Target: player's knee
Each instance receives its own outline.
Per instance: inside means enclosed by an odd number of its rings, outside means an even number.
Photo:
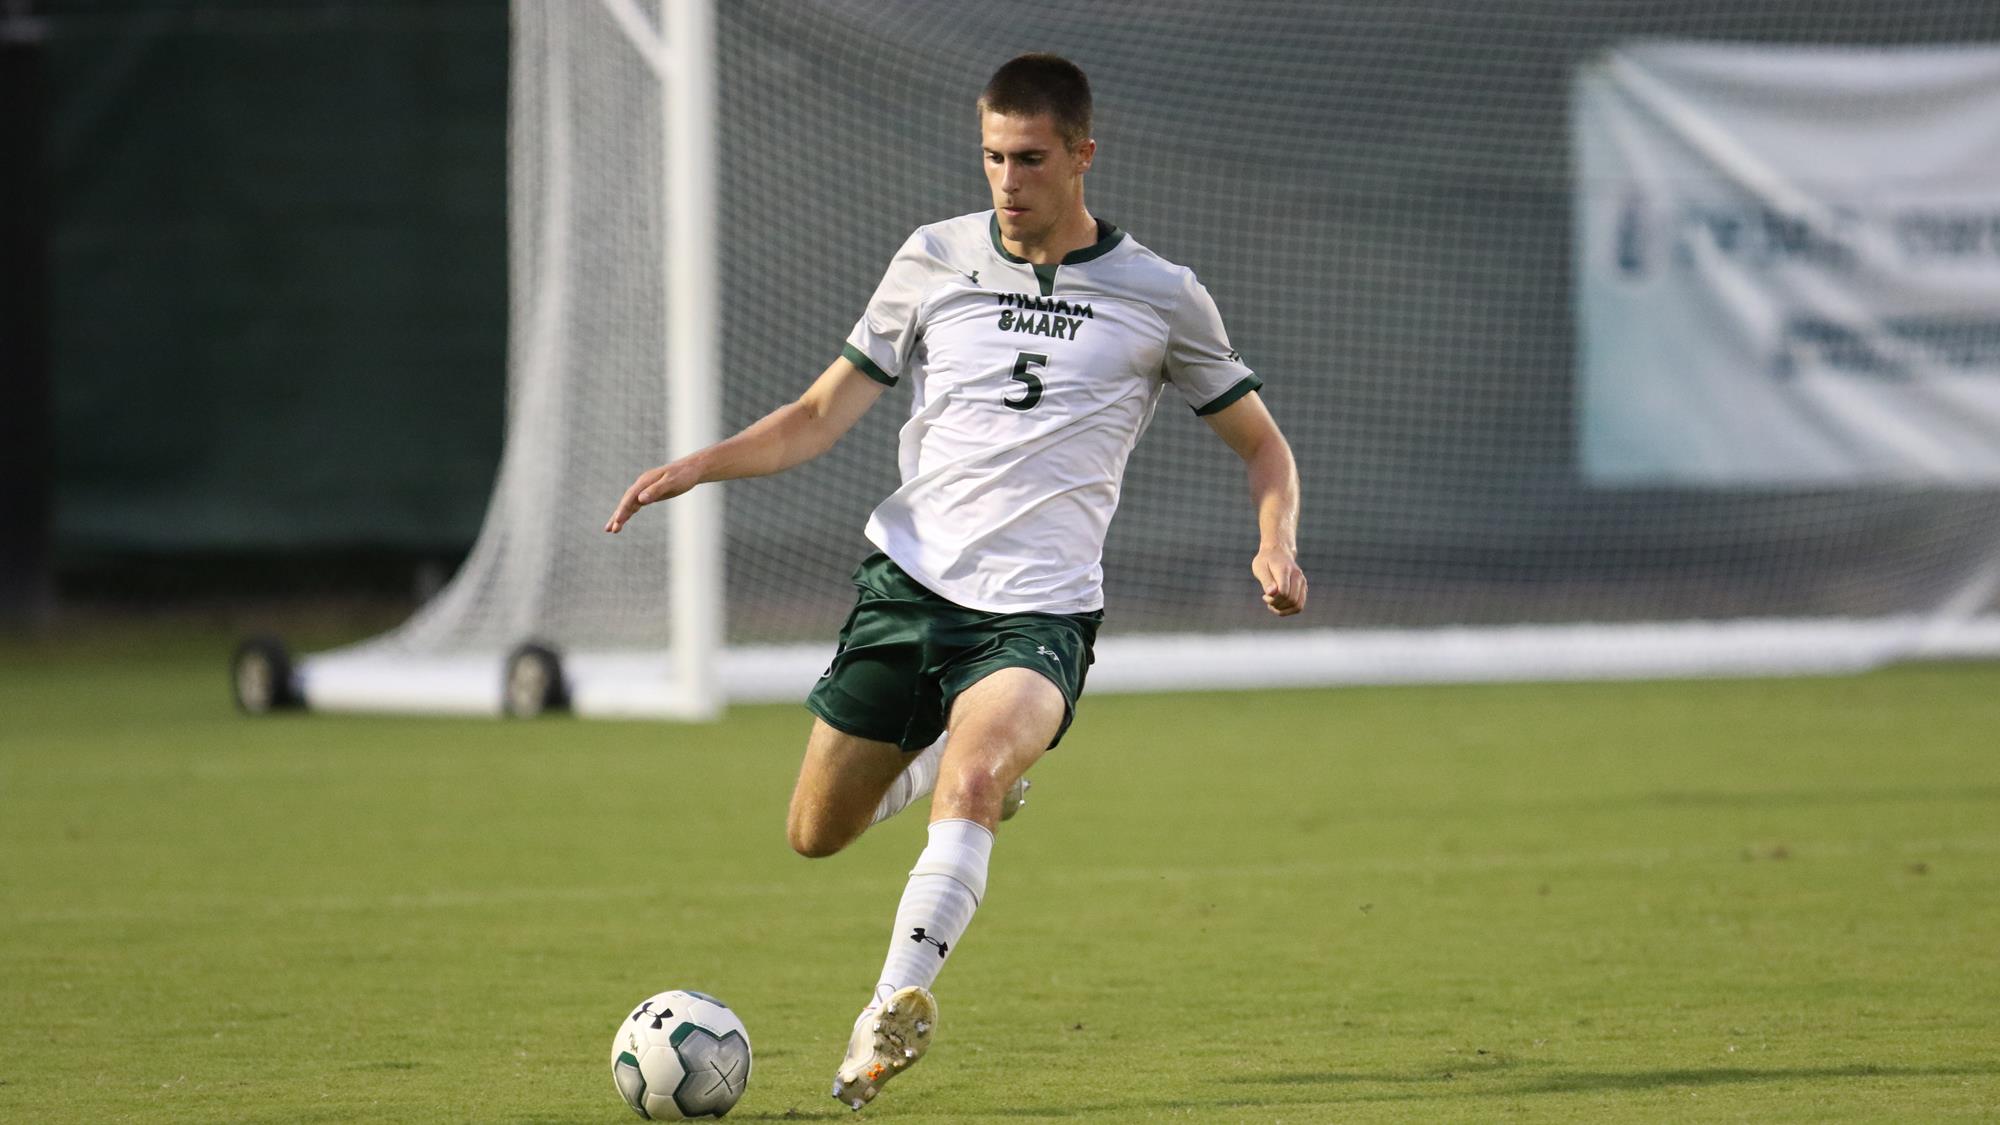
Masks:
[[[940,780],[936,798],[947,807],[970,809],[989,809],[997,812],[1014,780],[999,763],[954,771],[951,776]]]
[[[791,847],[797,854],[810,859],[825,858],[835,854],[843,848],[844,842],[826,833],[797,827],[792,827],[788,833],[788,841]]]
[[[836,854],[852,840],[851,834],[840,832],[821,818],[794,813],[788,820],[787,829],[788,843],[795,852],[806,858],[824,858]]]

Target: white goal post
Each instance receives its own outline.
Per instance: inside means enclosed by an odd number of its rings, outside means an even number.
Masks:
[[[589,216],[577,211],[571,184],[583,172],[576,159],[575,72],[605,51],[628,55],[647,72],[628,92],[656,106],[656,175],[639,174],[636,184],[657,186],[660,210],[639,228],[654,235],[658,318],[652,331],[665,342],[657,377],[658,451],[669,459],[713,443],[719,436],[718,261],[714,8],[710,0],[662,0],[645,11],[638,0],[596,0],[594,17],[606,19],[619,41],[576,42],[589,34],[549,3],[516,3],[512,149],[515,331],[507,456],[483,541],[502,540],[500,549],[525,554],[546,565],[557,552],[536,530],[550,521],[545,484],[524,479],[553,472],[547,453],[578,438],[550,431],[543,418],[557,416],[568,369],[578,358],[572,284],[583,262],[576,235]],[[511,698],[520,646],[550,652],[551,624],[532,613],[507,615],[517,643],[504,651],[493,644],[508,638],[452,619],[492,610],[495,597],[545,604],[531,589],[484,590],[477,564],[505,568],[493,552],[477,552],[451,587],[413,623],[375,642],[306,659],[298,670],[302,700],[315,709],[480,714],[535,710],[557,701],[582,713],[709,720],[726,705],[718,656],[723,648],[723,489],[709,486],[677,500],[662,518],[667,532],[662,648],[634,652],[574,652],[530,688],[533,700]],[[528,491],[544,493],[540,504],[523,509],[508,502]],[[656,573],[660,549],[649,543],[648,567]],[[451,595],[477,590],[478,600]]]
[[[987,72],[1016,52],[1055,47],[1085,66],[1098,93],[1091,208],[1202,275],[1296,450],[1306,489],[1301,558],[1314,589],[1304,618],[1271,620],[1247,575],[1256,540],[1239,463],[1198,421],[1166,405],[1133,460],[1106,552],[1107,617],[1091,691],[1177,691],[1319,684],[1836,673],[1902,660],[2000,656],[2000,481],[1981,467],[2000,447],[1986,388],[2000,384],[2000,352],[1966,302],[1996,308],[1980,261],[1808,305],[1834,263],[1851,279],[1925,249],[1932,215],[2000,215],[2000,174],[1904,199],[1853,178],[1808,199],[1816,184],[1755,130],[1784,128],[1675,85],[1678,69],[1730,64],[1705,44],[1769,54],[1749,69],[1811,80],[1793,60],[1864,49],[1877,87],[1938,70],[1910,51],[1949,50],[1960,102],[1992,95],[1973,44],[2000,38],[2000,8],[1958,0],[1848,0],[1814,7],[1764,0],[1700,9],[1464,2],[1458,19],[1358,21],[1347,7],[1288,0],[972,4],[906,0],[514,0],[510,148],[510,366],[504,455],[479,541],[448,587],[392,633],[298,661],[295,690],[314,709],[496,714],[564,703],[582,715],[712,719],[730,702],[801,700],[832,652],[869,508],[895,486],[894,438],[908,391],[891,392],[834,451],[792,474],[697,489],[607,537],[601,522],[637,472],[735,430],[793,396],[826,364],[909,229],[983,206],[971,104]],[[1643,335],[1682,285],[1694,301],[1771,276],[1788,307],[1700,334],[1719,349],[1769,321],[1786,365],[1648,404],[1614,429],[1622,376],[1651,393],[1678,363]],[[1750,386],[1830,433],[1842,405],[1939,388],[1957,408],[1894,414],[1909,465],[1861,456],[1867,433],[1843,429],[1825,456],[1776,459],[1777,438],[1675,463],[1677,429],[1747,417],[1712,388]],[[1591,129],[1629,94],[1679,133],[1630,171]],[[1701,154],[1718,153],[1734,185],[1772,184],[1771,197],[1702,194]]]

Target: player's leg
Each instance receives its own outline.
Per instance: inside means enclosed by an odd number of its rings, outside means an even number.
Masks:
[[[929,988],[960,939],[984,894],[995,831],[1008,789],[1046,752],[1061,730],[1070,708],[1065,694],[1041,674],[1028,668],[1004,667],[991,672],[960,693],[952,707],[953,734],[943,757],[927,844],[913,868],[898,910],[891,943],[873,996],[878,1004],[896,991],[913,985]]]
[[[926,675],[927,633],[935,617],[936,596],[918,586],[879,553],[864,561],[856,570],[857,601],[841,631],[836,653],[805,702],[817,717],[788,815],[788,836],[794,849],[813,857],[831,855],[856,839],[885,808],[895,811],[929,790],[931,766],[921,765],[918,779],[906,779],[905,773],[943,731],[942,699],[933,677]]]
[[[1050,748],[1065,725],[1072,706],[1063,691],[1042,673],[1028,667],[1000,667],[958,694],[951,708],[951,728],[955,733],[945,750],[932,803],[932,823],[953,819],[970,821],[992,832],[1001,819],[1009,792]]]
[[[871,818],[870,826],[891,818],[918,800],[929,795],[934,791],[946,744],[950,736],[948,731],[913,759],[908,767],[888,788]],[[1000,816],[1002,822],[1012,819],[1025,805],[1031,782],[1025,774],[1013,783],[1003,800]]]
[[[952,734],[943,755],[927,845],[912,871],[899,905],[889,950],[872,1001],[857,1020],[846,1056],[834,1082],[833,1096],[856,1109],[873,1099],[882,1083],[923,1057],[937,1020],[936,1004],[928,990],[962,935],[983,896],[994,835],[1009,790],[1057,739],[1071,711],[1066,694],[1037,670],[1003,666],[982,677],[958,695],[950,710]]]
[[[949,737],[948,731],[917,755],[911,755],[906,769],[889,785],[874,811],[869,822],[871,826],[893,817],[911,804],[930,794],[934,789],[945,746]]]
[[[830,856],[850,844],[871,825],[874,812],[914,758],[895,743],[873,740],[842,732],[816,716],[789,808],[787,823],[788,842],[797,853],[812,858]]]

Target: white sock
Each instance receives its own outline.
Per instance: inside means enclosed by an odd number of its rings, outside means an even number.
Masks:
[[[916,755],[904,772],[893,781],[872,815],[870,825],[879,824],[934,790],[947,737],[948,732],[931,745]]]
[[[968,819],[946,819],[929,825],[929,842],[913,868],[897,912],[889,948],[870,1008],[878,1005],[897,989],[915,985],[929,987],[957,945],[984,893],[994,835],[990,830]]]

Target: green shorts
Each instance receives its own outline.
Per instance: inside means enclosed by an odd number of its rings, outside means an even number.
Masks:
[[[942,735],[952,703],[963,690],[1000,668],[1024,667],[1042,674],[1063,691],[1066,711],[1051,748],[1071,725],[1103,614],[990,613],[959,606],[922,586],[879,552],[862,561],[853,578],[860,594],[840,634],[838,651],[807,699],[807,708],[837,730],[861,738],[898,744],[905,752],[921,751]]]

